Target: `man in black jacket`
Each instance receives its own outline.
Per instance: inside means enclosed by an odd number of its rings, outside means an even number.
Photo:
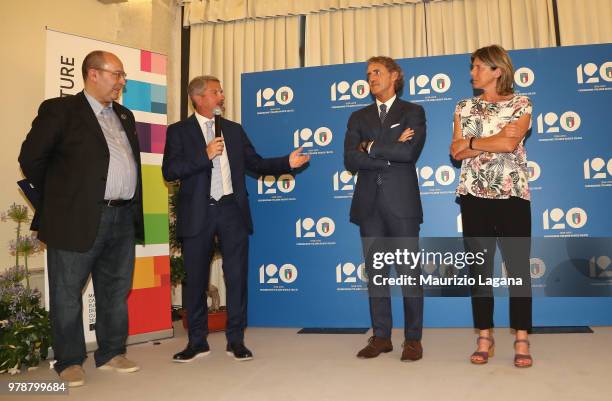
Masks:
[[[41,201],[34,219],[39,239],[47,245],[50,310],[56,371],[71,386],[83,386],[85,379],[82,364],[86,357],[82,318],[82,291],[91,273],[96,297],[96,335],[98,348],[94,355],[96,366],[101,369],[128,373],[140,370],[136,364],[125,357],[128,328],[127,296],[131,288],[135,257],[135,240],[144,238],[139,147],[133,114],[117,102],[127,81],[121,61],[111,52],[93,51],[83,60],[84,91],[72,96],[49,99],[43,102],[21,149],[19,162],[24,175],[40,194]]]

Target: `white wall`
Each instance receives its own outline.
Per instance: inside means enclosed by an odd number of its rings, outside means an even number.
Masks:
[[[168,110],[169,124],[179,119],[180,28],[180,10],[175,4],[175,0],[130,0],[124,3],[106,5],[96,0],[1,0],[0,5],[0,52],[2,59],[0,66],[0,79],[2,94],[0,111],[0,210],[5,211],[12,202],[25,204],[25,200],[18,191],[15,182],[22,177],[17,160],[21,144],[44,97],[45,26],[55,30],[165,54],[169,55],[168,76]],[[10,222],[0,223],[0,272],[14,264],[14,258],[8,254],[8,243],[14,236],[14,224]],[[39,255],[30,260],[29,267],[40,268],[45,263]]]

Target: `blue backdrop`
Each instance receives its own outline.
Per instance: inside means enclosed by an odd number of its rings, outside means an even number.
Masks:
[[[349,222],[349,209],[356,177],[344,170],[343,143],[349,114],[373,102],[365,76],[366,63],[242,74],[242,123],[259,153],[265,156],[282,155],[300,146],[312,157],[309,167],[298,175],[255,177],[247,183],[256,231],[251,239],[249,281],[249,324],[254,326],[367,327],[370,323],[358,227]],[[611,247],[612,141],[607,117],[612,111],[612,44],[526,50],[510,52],[515,67],[515,92],[530,96],[534,105],[532,130],[526,142],[531,178],[533,247],[531,264],[534,292],[534,325],[612,325],[612,282]],[[470,58],[467,54],[398,60],[406,76],[402,99],[423,105],[427,116],[427,142],[417,165],[424,210],[423,237],[457,237],[461,235],[459,208],[454,195],[460,167],[448,155],[455,103],[472,95],[469,71]],[[469,297],[427,297],[425,307],[425,325],[429,327],[472,326]],[[508,325],[507,298],[498,298],[495,319],[498,326]],[[451,266],[427,265],[423,268],[428,274],[443,275],[454,272]],[[394,296],[395,326],[403,326],[400,298]]]

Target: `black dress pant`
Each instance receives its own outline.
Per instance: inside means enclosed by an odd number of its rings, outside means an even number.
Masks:
[[[532,326],[532,309],[530,263],[531,214],[529,201],[516,197],[505,199],[490,199],[476,197],[468,194],[460,196],[460,200],[464,240],[466,251],[481,252],[486,249],[483,265],[470,265],[470,276],[476,280],[476,284],[472,286],[472,309],[475,328],[482,330],[494,327],[493,318],[494,302],[492,286],[478,284],[493,276],[496,245],[499,245],[508,277],[522,279],[522,285],[509,285],[510,327],[517,330],[530,330]]]

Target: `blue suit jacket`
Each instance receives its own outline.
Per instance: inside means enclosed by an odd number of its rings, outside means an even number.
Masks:
[[[180,180],[177,210],[177,238],[196,236],[208,222],[208,206],[210,195],[210,183],[213,165],[206,153],[206,144],[203,133],[194,114],[185,120],[173,124],[168,127],[162,167],[163,177],[168,181]],[[221,126],[230,166],[233,192],[249,233],[253,232],[253,227],[245,181],[246,170],[259,174],[277,175],[291,171],[288,156],[265,159],[258,155],[241,125],[221,117]]]
[[[376,181],[378,174],[382,179],[382,195],[390,211],[399,218],[414,218],[422,221],[422,208],[415,164],[425,143],[426,131],[426,122],[424,110],[421,106],[401,100],[398,96],[392,105],[382,125],[380,121],[376,103],[354,112],[349,119],[344,144],[344,159],[346,168],[354,173],[359,173],[350,211],[350,221],[358,225],[370,216],[378,189]],[[416,132],[411,140],[402,143],[397,140],[406,128],[411,128]],[[375,141],[369,153],[359,152],[358,147],[359,143],[366,140]]]

